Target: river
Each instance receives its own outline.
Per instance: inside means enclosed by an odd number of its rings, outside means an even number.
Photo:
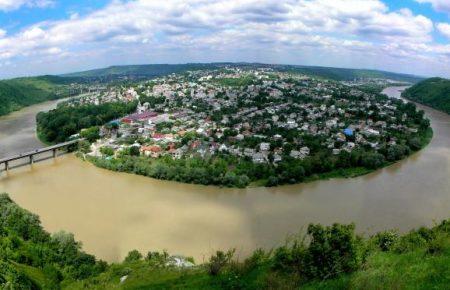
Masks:
[[[419,226],[432,224],[450,216],[450,116],[420,105],[430,119],[435,135],[429,146],[405,160],[368,175],[351,179],[338,179],[270,188],[231,189],[184,184],[157,180],[124,173],[117,173],[97,168],[70,155],[10,171],[0,177],[0,192],[7,192],[21,206],[39,215],[45,229],[51,232],[62,230],[73,232],[78,240],[82,240],[84,250],[108,261],[120,261],[131,249],[137,249],[145,253],[149,250],[167,250],[172,254],[181,254],[194,257],[199,262],[206,260],[214,250],[236,248],[239,255],[243,256],[258,247],[270,248],[283,242],[289,235],[298,233],[311,222],[327,224],[356,222],[358,233],[368,234],[385,229],[397,229],[403,232]],[[34,124],[30,117],[34,113],[54,103],[32,107],[0,119],[0,147],[2,152],[12,152],[39,144],[35,139]],[[392,97],[400,97],[399,88],[389,88],[384,91]]]

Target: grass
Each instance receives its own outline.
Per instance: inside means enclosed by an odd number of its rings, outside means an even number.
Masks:
[[[428,254],[425,248],[420,248],[410,252],[403,253],[372,251],[362,269],[352,274],[344,275],[332,280],[322,281],[315,281],[298,286],[293,285],[294,280],[292,276],[283,274],[271,272],[269,266],[260,267],[244,275],[238,277],[238,284],[242,286],[234,289],[339,289],[362,289],[367,290],[374,289],[447,289],[450,284],[450,239],[447,235],[441,254]],[[229,284],[230,276],[220,277],[210,276],[202,266],[194,269],[176,269],[170,268],[156,269],[151,267],[144,260],[128,264],[115,265],[107,272],[98,277],[85,281],[73,283],[64,287],[66,289],[195,289],[232,289]],[[120,276],[129,272],[126,282],[120,284]]]
[[[304,289],[369,289],[447,289],[450,284],[450,244],[448,239],[445,252],[440,255],[428,255],[424,249],[420,249],[409,253],[401,254],[378,252],[370,256],[366,268],[351,275],[343,276],[337,279],[327,281],[315,282],[305,285]]]
[[[42,289],[49,289],[54,288],[55,285],[53,281],[46,276],[41,269],[38,268],[16,263],[13,262],[13,264],[17,270],[18,270],[24,273],[28,277],[37,285]]]

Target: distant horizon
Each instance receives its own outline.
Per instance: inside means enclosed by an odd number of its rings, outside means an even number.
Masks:
[[[447,0],[276,0],[175,0],[159,1],[137,0],[0,0],[0,78],[9,78],[42,75],[57,75],[118,65],[203,63],[222,62],[240,62],[297,65],[376,70],[422,76],[450,77],[450,6]]]
[[[172,63],[144,63],[122,64],[115,64],[99,67],[85,69],[73,71],[69,71],[52,74],[44,74],[22,75],[15,76],[9,77],[4,78],[0,77],[0,80],[5,80],[19,78],[35,77],[48,76],[61,76],[85,72],[106,69],[113,67],[140,66],[165,65],[177,65],[200,64],[244,64],[267,65],[292,66],[307,67],[330,68],[340,69],[359,70],[363,70],[384,72],[391,73],[407,75],[422,78],[427,78],[436,77],[438,76],[425,75],[421,75],[402,72],[392,71],[380,69],[367,68],[351,67],[342,67],[322,65],[310,65],[298,64],[276,63],[253,62],[241,61],[212,61],[210,62],[194,62]]]

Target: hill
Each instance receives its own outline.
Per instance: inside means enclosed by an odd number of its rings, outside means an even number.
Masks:
[[[130,252],[123,262],[109,265],[81,251],[81,244],[75,241],[72,234],[61,232],[51,235],[44,231],[37,216],[19,207],[5,194],[0,194],[0,289],[300,289],[447,289],[450,282],[450,220],[430,228],[421,228],[400,236],[396,231],[381,232],[370,238],[356,236],[353,224],[347,225],[335,224],[331,226],[309,225],[307,232],[307,242],[300,237],[271,251],[256,250],[249,258],[239,261],[233,256],[235,251],[217,252],[205,263],[194,267],[191,259],[178,256],[172,258],[165,252],[150,252],[144,257],[136,250]],[[188,267],[180,268],[180,264]]]
[[[289,71],[295,73],[299,73],[311,76],[341,81],[348,81],[356,79],[378,78],[383,79],[387,79],[400,82],[416,83],[424,79],[418,76],[374,70],[338,68],[310,66],[287,65],[249,63],[190,63],[188,64],[159,64],[137,65],[111,66],[111,67],[61,75],[64,77],[74,77],[106,80],[123,79],[125,78],[136,79],[157,77],[174,73],[181,73],[189,70],[212,69],[218,69],[227,67],[253,68],[270,68],[280,71]]]
[[[19,78],[0,81],[0,115],[4,115],[27,106],[49,100],[52,100],[65,97],[69,95],[69,89],[68,84],[75,80],[72,78],[64,78],[56,76],[41,76],[37,77]]]
[[[404,91],[402,96],[408,99],[434,108],[445,112],[450,114],[450,80],[441,78],[431,78],[420,82]]]
[[[324,67],[299,66],[295,65],[277,65],[253,63],[190,63],[188,64],[162,64],[140,65],[110,66],[111,67],[55,76],[48,75],[44,76],[21,78],[0,81],[0,116],[33,104],[49,100],[65,97],[70,95],[70,89],[69,85],[72,83],[83,83],[87,84],[95,82],[107,83],[116,81],[149,79],[167,75],[174,73],[181,73],[192,70],[213,69],[222,69],[228,67],[238,67],[243,69],[266,68],[271,68],[275,70],[303,74],[316,77],[341,81],[349,81],[357,79],[385,79],[400,82],[415,83],[424,79],[417,76],[373,70],[351,69]]]

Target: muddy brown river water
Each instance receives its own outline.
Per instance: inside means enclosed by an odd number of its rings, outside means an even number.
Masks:
[[[234,247],[242,257],[257,247],[270,248],[283,242],[288,235],[297,233],[311,222],[330,224],[334,222],[348,223],[355,222],[359,233],[369,234],[379,230],[395,228],[404,231],[450,217],[450,116],[432,109],[421,106],[429,117],[434,131],[434,137],[430,145],[420,152],[403,161],[368,175],[351,179],[338,179],[270,188],[225,189],[161,181],[135,175],[112,172],[97,168],[70,155],[13,170],[0,176],[0,192],[7,192],[21,206],[39,215],[46,230],[52,232],[63,230],[73,232],[78,240],[82,241],[84,250],[108,261],[120,261],[131,249],[138,249],[144,253],[149,250],[167,250],[172,254],[181,254],[195,257],[197,261],[206,260],[214,250]],[[7,154],[24,151],[42,146],[35,138],[34,116],[38,111],[53,108],[54,102],[34,106],[0,119],[0,158]],[[399,88],[389,88],[384,91],[392,97],[400,97]]]

